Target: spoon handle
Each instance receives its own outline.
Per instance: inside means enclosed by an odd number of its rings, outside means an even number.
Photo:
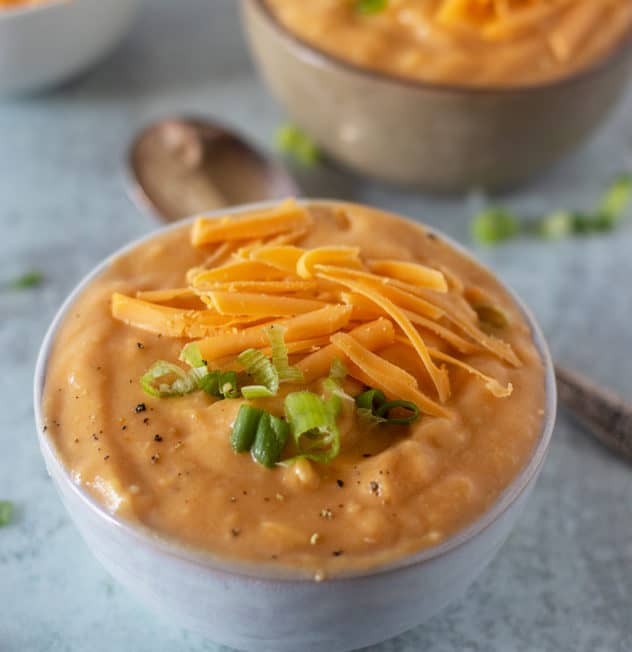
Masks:
[[[556,366],[556,377],[560,402],[587,428],[605,445],[620,455],[632,461],[632,406],[616,395],[595,385],[584,377],[561,367]]]

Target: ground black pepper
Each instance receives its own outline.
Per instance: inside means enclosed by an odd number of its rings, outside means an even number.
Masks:
[[[136,413],[140,413],[145,411],[146,410],[146,406],[145,403],[140,403],[136,405],[135,410]]]

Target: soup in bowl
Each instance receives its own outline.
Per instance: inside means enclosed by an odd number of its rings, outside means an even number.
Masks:
[[[36,402],[43,453],[67,506],[92,548],[113,574],[159,609],[220,641],[244,649],[349,649],[382,640],[422,621],[465,588],[491,558],[515,521],[541,466],[553,425],[555,393],[550,360],[536,325],[516,300],[491,274],[435,232],[395,216],[354,204],[288,201],[178,225],[129,248],[98,269],[63,309],[44,344],[36,382]]]
[[[535,176],[587,138],[614,107],[628,83],[632,60],[632,5],[626,0],[431,0],[354,0],[249,0],[242,3],[244,23],[256,61],[270,89],[297,125],[304,129],[326,153],[355,170],[388,181],[444,192],[464,191],[477,186],[492,190],[513,186]]]
[[[365,68],[395,76],[442,84],[513,87],[550,81],[567,76],[603,58],[632,30],[632,5],[626,0],[433,0],[422,2],[415,0],[360,0],[356,1],[342,0],[266,0],[268,7],[288,30],[311,45],[343,60]]]

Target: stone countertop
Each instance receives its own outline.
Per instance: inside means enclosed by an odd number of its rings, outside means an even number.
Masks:
[[[45,274],[43,286],[20,292],[0,289],[0,345],[6,369],[0,379],[0,498],[15,502],[13,523],[0,531],[0,648],[1,652],[217,651],[219,646],[157,619],[111,579],[91,555],[64,510],[48,478],[37,446],[31,401],[32,374],[38,347],[51,317],[67,293],[96,262],[123,243],[157,226],[150,216],[140,213],[125,196],[124,156],[133,132],[153,118],[174,112],[201,112],[221,117],[265,149],[272,149],[272,134],[283,117],[254,74],[241,34],[235,0],[153,0],[118,51],[88,74],[50,93],[0,103],[0,281],[5,281],[35,266]],[[376,647],[374,652],[624,652],[632,649],[632,469],[604,450],[561,412],[546,466],[522,520],[494,561],[466,595],[426,625]],[[632,223],[614,234],[558,243],[520,241],[476,253],[495,270],[535,309],[556,358],[630,397],[632,390],[632,305],[629,288],[632,277]],[[604,129],[578,154],[526,188],[501,198],[504,203],[527,212],[589,205],[609,178],[623,169],[632,169],[632,94],[628,96]],[[424,196],[379,185],[328,167],[298,175],[307,195],[345,197],[393,210],[423,220],[468,244],[468,218],[483,200],[475,195],[461,200]]]

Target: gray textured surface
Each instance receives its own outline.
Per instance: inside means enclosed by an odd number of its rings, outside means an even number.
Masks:
[[[38,451],[32,419],[31,378],[37,349],[50,317],[72,286],[104,255],[155,225],[150,217],[140,214],[125,197],[122,160],[133,130],[154,117],[182,109],[220,115],[266,149],[281,116],[253,74],[240,34],[233,0],[154,0],[121,50],[88,75],[50,94],[0,104],[0,280],[8,279],[35,265],[46,273],[43,287],[19,293],[0,289],[0,344],[5,370],[0,377],[0,498],[11,499],[18,507],[13,525],[0,531],[0,651],[5,652],[133,650],[137,652],[217,651],[218,647],[156,619],[107,576],[83,544],[54,493]],[[468,594],[425,626],[375,648],[375,652],[452,651],[519,652],[624,652],[632,649],[632,470],[595,444],[561,414],[549,458],[525,516],[500,554]],[[479,254],[526,299],[540,319],[556,357],[627,395],[632,395],[632,305],[630,299],[632,224],[614,235],[558,244],[520,242]],[[510,205],[533,211],[561,206],[587,205],[610,175],[632,165],[632,95],[603,130],[583,151],[528,188],[504,198]],[[447,200],[384,188],[329,169],[302,178],[307,193],[318,196],[344,196],[421,218],[467,243],[467,218],[481,199]]]

